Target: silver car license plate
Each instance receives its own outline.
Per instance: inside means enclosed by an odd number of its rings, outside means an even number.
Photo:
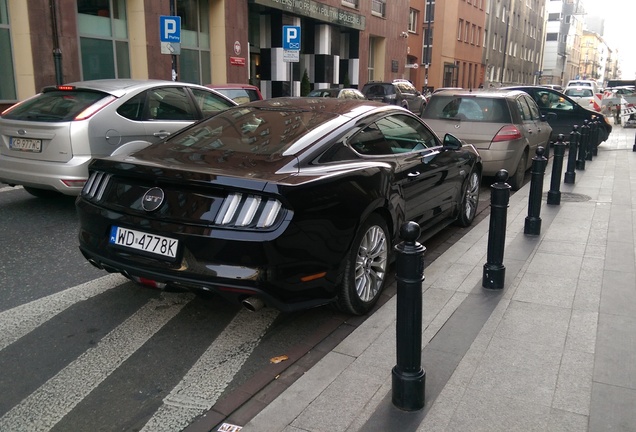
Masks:
[[[112,244],[151,253],[170,258],[176,258],[178,246],[178,240],[116,226],[112,226],[110,234],[109,243]]]
[[[22,151],[37,152],[41,152],[41,147],[42,141],[39,139],[31,139],[25,138],[11,137],[10,142],[10,148],[13,150]]]

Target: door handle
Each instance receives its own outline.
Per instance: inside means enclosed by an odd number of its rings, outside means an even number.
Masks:
[[[161,139],[163,139],[170,135],[171,133],[167,131],[161,131],[153,133],[153,136],[157,137]]]
[[[415,171],[417,172],[412,172],[408,173],[408,175],[407,176],[411,178],[418,177],[420,174],[420,172],[419,172]]]

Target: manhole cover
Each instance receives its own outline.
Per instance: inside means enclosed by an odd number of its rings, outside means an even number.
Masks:
[[[591,197],[586,195],[582,194],[567,192],[561,192],[561,194],[560,198],[562,202],[585,202],[591,200]],[[543,199],[547,201],[547,192],[546,192],[544,193],[543,194]]]

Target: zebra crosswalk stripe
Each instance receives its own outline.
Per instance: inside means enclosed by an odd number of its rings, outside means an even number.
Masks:
[[[178,313],[193,298],[192,294],[181,294],[163,293],[161,299],[151,300],[123,323],[107,335],[93,348],[89,349],[25,399],[0,418],[0,430],[42,432],[50,430],[56,424],[137,350]]]
[[[117,274],[110,274],[105,276],[28,303],[0,313],[0,350],[5,348],[44,323],[74,304],[100,294],[128,281],[125,277]]]

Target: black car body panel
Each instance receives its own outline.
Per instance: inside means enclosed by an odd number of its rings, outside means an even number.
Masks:
[[[427,129],[423,122],[406,110],[373,102],[335,99],[280,98],[246,104],[202,121],[165,140],[134,153],[95,160],[90,167],[91,178],[76,203],[80,221],[79,243],[82,253],[91,263],[110,271],[193,290],[211,291],[236,301],[254,295],[284,312],[328,303],[335,298],[352,242],[361,223],[372,214],[379,214],[388,224],[392,243],[399,241],[399,227],[406,221],[415,220],[428,232],[456,219],[463,183],[471,171],[481,172],[480,159],[473,147],[447,148],[430,129],[425,136],[393,136],[391,154],[360,154],[370,148],[378,124],[407,121]],[[179,241],[173,257],[111,243],[113,226]],[[154,191],[161,190],[161,205],[149,210],[147,205]],[[408,151],[402,148],[423,138],[429,140],[422,149]],[[234,217],[223,218],[235,204]],[[265,217],[273,207],[280,209],[270,218]]]
[[[567,141],[574,125],[581,126],[584,124],[584,120],[592,121],[594,119],[600,120],[601,132],[597,145],[607,140],[612,130],[612,126],[603,115],[593,110],[583,107],[566,95],[554,89],[540,86],[514,86],[505,88],[510,89],[522,90],[529,94],[535,101],[539,101],[541,93],[546,93],[550,95],[550,99],[554,102],[551,106],[543,106],[538,103],[541,114],[545,115],[548,122],[552,128],[551,140],[556,141],[559,134],[563,134]]]

